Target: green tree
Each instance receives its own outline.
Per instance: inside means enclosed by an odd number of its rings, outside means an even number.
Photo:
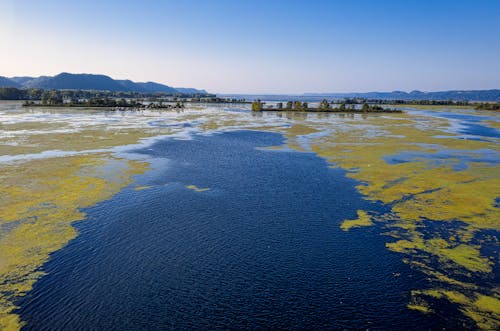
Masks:
[[[252,106],[251,107],[252,111],[262,111],[263,105],[261,101],[260,100],[256,100],[252,102]]]
[[[49,96],[49,92],[48,91],[44,91],[41,96],[41,99],[42,105],[46,105],[48,101]]]
[[[323,99],[320,103],[318,108],[321,110],[326,110],[330,109],[330,105],[328,101],[325,99]]]
[[[49,92],[48,99],[48,103],[52,105],[55,105],[62,104],[62,93],[58,92],[60,91],[53,90]]]

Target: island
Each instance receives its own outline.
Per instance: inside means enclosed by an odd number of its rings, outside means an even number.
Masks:
[[[23,104],[24,107],[81,107],[104,108],[112,110],[135,110],[156,109],[160,110],[171,109],[184,109],[185,107],[183,102],[168,103],[158,102],[146,102],[135,100],[119,99],[107,98],[74,99],[67,102],[47,102],[43,99],[41,102],[29,101],[25,101]]]
[[[136,91],[125,91],[66,89],[21,88],[9,87],[0,87],[0,100],[24,100],[24,106],[37,107],[98,107],[111,108],[115,107],[128,108],[147,108],[162,109],[181,108],[184,103],[195,104],[242,104],[251,103],[243,98],[227,98],[219,97],[214,94],[193,92],[189,93],[190,89],[179,89],[186,92],[158,92]]]
[[[265,106],[265,103],[260,100],[256,100],[252,102],[252,111],[274,111],[297,112],[321,112],[344,113],[402,113],[402,110],[396,109],[384,108],[378,105],[374,104],[363,103],[359,108],[354,104],[346,105],[346,103],[342,103],[335,107],[333,101],[332,103],[325,99],[323,99],[316,108],[310,107],[307,102],[297,101],[287,101],[284,107],[283,102],[278,102],[275,107],[273,105]]]
[[[500,104],[499,102],[495,103],[491,103],[491,102],[489,103],[480,103],[476,105],[475,109],[478,110],[485,110],[500,111]]]

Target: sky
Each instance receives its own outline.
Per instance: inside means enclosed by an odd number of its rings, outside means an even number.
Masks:
[[[459,89],[487,89],[500,88],[500,0],[264,0],[163,0],[80,1],[52,0],[0,0],[0,77],[54,75],[61,72],[105,74],[117,79],[130,79],[136,81],[154,81],[177,87],[202,88],[214,93],[312,93],[411,90],[433,91]]]

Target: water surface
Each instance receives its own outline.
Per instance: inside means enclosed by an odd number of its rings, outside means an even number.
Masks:
[[[45,267],[48,273],[21,303],[21,315],[28,323],[25,329],[90,329],[235,328],[390,328],[395,325],[405,329],[415,329],[414,320],[419,319],[419,328],[444,326],[453,322],[423,318],[406,308],[411,285],[423,281],[413,276],[395,253],[387,251],[381,238],[368,233],[347,234],[338,228],[341,220],[355,217],[356,210],[364,208],[384,208],[362,200],[353,180],[346,178],[343,170],[329,168],[326,162],[309,153],[263,151],[255,148],[281,144],[282,138],[275,134],[242,131],[209,136],[197,136],[187,141],[163,140],[149,148],[135,151],[146,156],[160,165],[137,180],[148,188],[142,190],[126,189],[112,199],[86,210],[89,219],[76,225],[81,234],[65,248],[54,254]],[[211,189],[201,192],[186,189],[189,184]]]
[[[181,112],[142,111],[113,112],[89,109],[24,109],[17,103],[0,103],[0,288],[0,328],[58,329],[246,328],[354,328],[455,329],[470,328],[495,329],[500,323],[500,296],[498,278],[499,161],[498,114],[471,110],[410,110],[405,114],[356,114],[252,113],[246,107],[193,107]]]

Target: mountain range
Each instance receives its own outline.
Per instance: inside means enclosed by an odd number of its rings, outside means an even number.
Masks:
[[[72,90],[103,90],[115,92],[169,93],[198,94],[208,94],[205,90],[190,88],[178,88],[154,82],[134,82],[130,80],[116,80],[106,75],[94,74],[83,74],[61,73],[55,76],[51,76],[29,77],[25,76],[15,77],[6,77],[0,76],[0,87],[12,87],[24,89],[30,88]],[[317,101],[324,98],[329,99],[356,98],[390,100],[444,100],[493,101],[500,102],[500,89],[492,89],[490,90],[457,90],[425,92],[415,90],[410,92],[401,91],[383,92],[345,93],[307,93],[300,95],[247,95],[241,94],[224,95],[228,97],[244,97],[248,99],[252,99],[275,100],[280,101],[288,99],[292,100],[297,99],[312,101]]]
[[[25,76],[19,77],[6,77],[0,76],[0,87],[30,88],[49,89],[74,90],[103,90],[115,92],[132,92],[155,93],[174,93],[197,94],[207,94],[206,90],[202,90],[191,88],[176,88],[166,85],[154,82],[134,82],[130,80],[116,80],[106,75],[94,74],[83,74],[61,73],[54,76],[27,77]]]
[[[500,89],[492,89],[488,90],[457,90],[441,91],[425,92],[416,90],[409,92],[400,91],[384,92],[347,93],[310,93],[304,94],[305,97],[328,98],[360,98],[369,99],[392,100],[441,100],[470,101],[500,101]]]
[[[434,100],[445,101],[449,100],[458,101],[479,101],[500,102],[500,89],[492,89],[488,90],[460,90],[438,91],[428,92],[416,91],[406,92],[402,91],[382,92],[364,92],[342,93],[316,93],[294,94],[217,94],[220,97],[253,100],[259,99],[269,101],[293,101],[297,100],[311,102],[318,102],[324,99],[332,100],[333,99],[358,98],[374,100],[402,100],[406,101],[415,100]]]

